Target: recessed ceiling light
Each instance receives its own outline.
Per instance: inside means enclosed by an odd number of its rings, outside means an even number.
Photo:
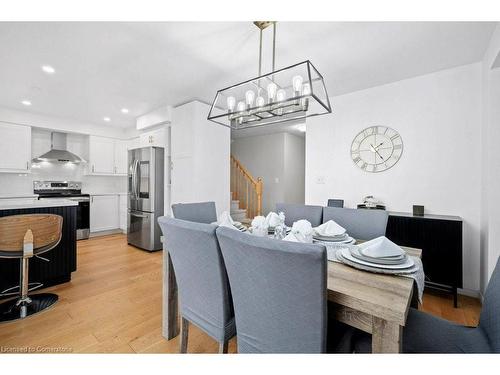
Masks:
[[[123,108],[122,107],[121,112],[125,114],[129,113],[129,110],[127,108]]]
[[[41,68],[44,72],[48,74],[52,74],[55,73],[55,69],[52,66],[48,65],[43,65]]]
[[[31,101],[28,100],[25,100],[21,101],[22,104],[26,106],[30,106],[32,105]]]
[[[105,122],[109,122],[112,120],[108,117],[104,117],[103,119]]]

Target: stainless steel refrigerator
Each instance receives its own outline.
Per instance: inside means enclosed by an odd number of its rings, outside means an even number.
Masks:
[[[162,245],[160,241],[161,231],[157,221],[158,217],[163,216],[164,212],[164,149],[160,147],[145,147],[128,151],[128,212],[127,235],[128,243],[134,246],[146,250],[151,251],[162,250]]]

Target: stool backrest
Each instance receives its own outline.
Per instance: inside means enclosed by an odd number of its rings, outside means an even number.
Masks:
[[[27,214],[25,215],[18,215],[8,216],[0,218],[0,251],[7,252],[18,252],[23,250],[24,238],[27,231],[31,230],[33,234],[33,250],[44,248],[48,250],[58,244],[62,235],[62,225],[63,219],[61,216],[53,214]]]

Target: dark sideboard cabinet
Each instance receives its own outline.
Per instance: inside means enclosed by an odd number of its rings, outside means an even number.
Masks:
[[[390,240],[400,245],[418,248],[422,249],[422,260],[426,277],[426,288],[436,289],[453,293],[454,304],[457,308],[457,288],[463,288],[462,255],[462,242],[463,222],[461,218],[456,216],[433,215],[415,216],[409,213],[390,212],[387,226],[386,235]]]

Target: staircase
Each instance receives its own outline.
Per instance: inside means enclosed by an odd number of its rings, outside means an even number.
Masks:
[[[249,223],[254,217],[262,214],[262,200],[263,182],[261,177],[254,178],[242,164],[231,154],[231,207],[231,216],[235,221],[239,221],[243,223]]]

